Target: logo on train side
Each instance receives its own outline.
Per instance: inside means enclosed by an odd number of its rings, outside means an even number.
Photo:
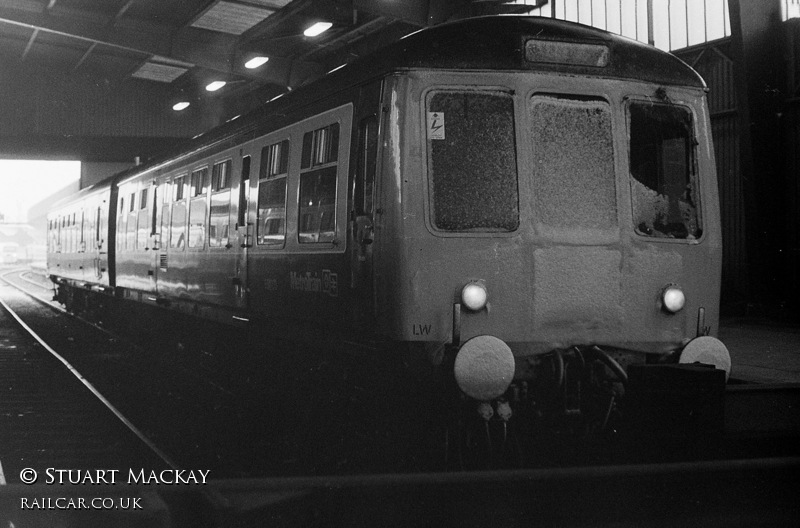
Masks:
[[[320,272],[314,272],[310,271],[300,272],[290,271],[290,289],[297,291],[319,293],[323,293],[333,297],[338,296],[338,274],[325,269]]]

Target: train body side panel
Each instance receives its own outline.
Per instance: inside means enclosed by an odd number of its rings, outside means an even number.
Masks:
[[[108,216],[107,212],[111,194],[110,187],[106,185],[83,192],[67,202],[59,205],[48,217],[48,233],[47,270],[49,275],[69,280],[81,287],[102,286],[109,286],[111,282],[108,233]]]

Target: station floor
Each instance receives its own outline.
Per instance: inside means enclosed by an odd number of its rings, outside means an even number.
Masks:
[[[732,359],[731,379],[757,383],[800,383],[800,325],[792,326],[780,325],[768,320],[757,318],[725,317],[720,320],[719,337],[728,348]]]

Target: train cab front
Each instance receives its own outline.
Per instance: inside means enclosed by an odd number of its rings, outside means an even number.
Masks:
[[[395,79],[390,95],[384,169],[391,172],[383,181],[383,218],[377,223],[375,251],[381,278],[375,285],[393,339],[435,345],[447,343],[443,370],[478,426],[463,442],[507,446],[508,431],[523,426],[520,417],[527,417],[526,436],[591,439],[612,433],[620,419],[636,416],[642,430],[649,428],[647,419],[674,411],[691,417],[704,392],[718,394],[731,367],[726,347],[717,339],[722,243],[716,174],[704,83],[689,67],[658,51],[617,40],[605,47],[595,40],[580,46],[553,33],[547,39],[528,36],[518,69],[465,68],[411,70]],[[554,67],[547,50],[559,48],[567,62],[593,59],[588,63]],[[681,73],[682,81],[663,77],[662,66]],[[635,60],[638,71],[614,68]]]

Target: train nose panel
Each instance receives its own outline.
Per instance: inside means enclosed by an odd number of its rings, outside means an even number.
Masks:
[[[514,377],[515,363],[513,354],[509,346],[497,337],[486,335],[479,335],[469,340],[460,348],[455,360],[454,373],[458,385],[463,392],[472,398],[483,401],[491,400],[500,396],[507,390]]]

